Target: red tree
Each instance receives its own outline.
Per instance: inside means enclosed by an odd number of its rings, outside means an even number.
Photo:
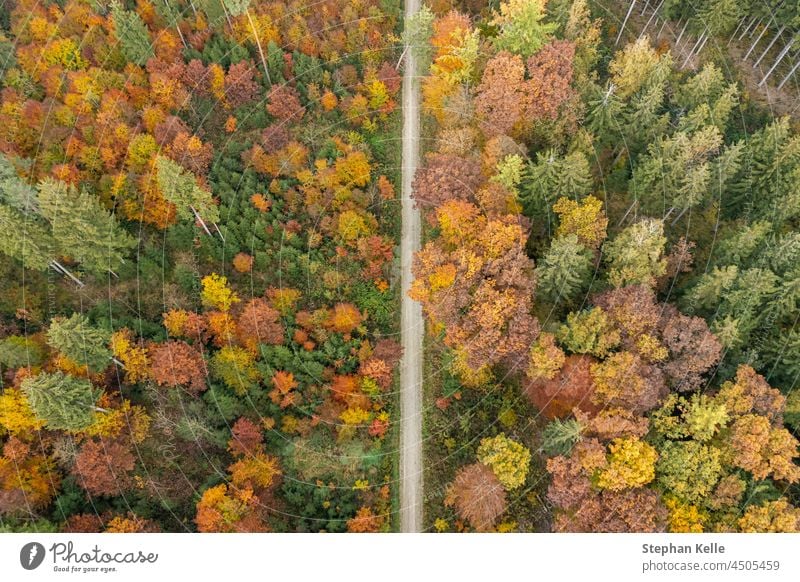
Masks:
[[[109,440],[98,441],[89,439],[82,447],[75,460],[73,471],[79,485],[92,495],[98,496],[105,495],[118,495],[130,488],[132,484],[132,478],[131,473],[135,465],[135,459],[129,447],[117,441]]]
[[[206,379],[207,371],[202,355],[183,341],[169,341],[162,344],[156,345],[151,352],[151,362],[152,376],[159,385],[173,387],[183,386],[193,393],[197,394],[207,389]]]

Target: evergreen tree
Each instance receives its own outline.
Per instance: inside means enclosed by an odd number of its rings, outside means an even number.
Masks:
[[[557,199],[563,197],[574,199],[581,198],[590,191],[592,184],[591,174],[588,161],[583,153],[579,151],[575,151],[563,156],[558,156],[555,150],[551,149],[537,154],[536,162],[529,165],[525,174],[519,186],[520,196],[525,214],[531,217],[549,210]]]
[[[140,66],[144,65],[153,54],[153,48],[147,27],[136,12],[125,10],[118,1],[111,4],[111,12],[117,37],[122,51],[128,61]]]
[[[212,198],[211,193],[199,186],[194,175],[170,159],[162,156],[158,156],[155,165],[157,170],[159,186],[165,198],[177,206],[178,216],[185,220],[192,220],[199,216],[214,223],[219,220],[218,209]]]
[[[666,241],[663,222],[660,220],[647,218],[625,229],[605,246],[605,259],[609,264],[608,278],[610,283],[616,287],[639,284],[653,285],[655,279],[663,275],[666,271],[666,260],[662,257]]]
[[[55,243],[47,228],[32,219],[5,205],[0,205],[0,252],[19,261],[27,268],[42,271],[46,270],[54,258]]]
[[[542,433],[542,450],[547,456],[566,455],[570,453],[575,445],[581,440],[581,434],[584,428],[577,419],[572,418],[565,420],[555,419],[546,425]]]
[[[7,205],[22,213],[29,214],[38,212],[38,208],[36,202],[36,190],[20,178],[10,160],[4,155],[0,154],[0,203]]]
[[[539,295],[552,302],[570,302],[580,292],[584,290],[592,272],[593,253],[580,243],[576,234],[571,234],[554,239],[546,255],[541,258],[536,269],[537,289]]]
[[[498,33],[494,40],[498,49],[507,51],[527,57],[535,53],[546,43],[557,27],[556,23],[546,23],[542,22],[545,16],[545,3],[541,0],[514,0],[499,4],[499,12],[491,23],[498,27]]]
[[[647,156],[638,164],[634,170],[629,189],[647,211],[668,214],[677,209],[683,210],[689,209],[703,202],[708,193],[712,174],[710,159],[718,150],[722,142],[722,137],[717,127],[707,127],[692,134],[681,132],[667,138],[662,138],[649,147]]]
[[[41,373],[37,376],[25,378],[21,386],[35,415],[47,423],[48,428],[56,430],[80,431],[93,423],[96,408],[95,403],[101,391],[95,388],[88,380],[72,377],[59,372],[53,373]]]
[[[78,192],[74,186],[49,179],[40,183],[37,201],[43,215],[50,223],[59,254],[73,257],[79,261],[86,270],[96,273],[102,273],[108,270],[115,270],[124,262],[123,255],[135,246],[135,240],[117,225],[112,215],[100,205],[97,199],[85,191]]]
[[[111,352],[108,347],[110,334],[91,325],[86,317],[78,313],[74,313],[69,319],[54,319],[48,329],[47,338],[48,344],[76,363],[88,366],[91,371],[95,372],[103,370],[109,365],[111,358]]]
[[[433,33],[433,23],[436,16],[427,5],[423,5],[418,11],[404,21],[403,40],[404,44],[407,45],[417,59],[417,66],[419,71],[427,71],[429,67],[432,58],[433,50],[430,44],[430,40]]]

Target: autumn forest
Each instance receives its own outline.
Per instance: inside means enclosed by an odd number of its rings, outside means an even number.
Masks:
[[[0,9],[0,532],[800,532],[800,119],[791,106],[796,91],[798,7],[773,1],[428,0],[417,11],[396,0],[8,0]],[[419,400],[418,425],[410,423],[406,397]],[[405,521],[410,503],[422,521],[413,527]],[[421,383],[408,381],[410,366],[419,366]],[[422,225],[413,240],[409,214]],[[401,461],[413,452],[422,467]]]

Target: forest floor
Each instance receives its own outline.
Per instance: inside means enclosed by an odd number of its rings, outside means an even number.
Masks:
[[[419,532],[422,528],[423,499],[422,480],[422,346],[424,326],[420,304],[408,297],[408,292],[413,281],[412,266],[414,255],[420,248],[421,226],[420,214],[411,197],[413,180],[419,160],[420,125],[418,76],[413,51],[408,50],[405,57],[403,85],[402,179],[401,290],[401,338],[403,350],[400,371],[401,413],[400,466],[400,526],[402,532]],[[416,13],[420,7],[420,0],[405,0],[406,19]]]
[[[748,98],[757,103],[769,111],[776,117],[787,115],[796,120],[800,118],[800,100],[798,93],[799,74],[792,79],[780,90],[768,82],[762,87],[757,86],[771,65],[771,58],[767,58],[756,67],[743,59],[754,37],[747,36],[739,42],[738,37],[729,43],[711,38],[699,55],[694,56],[686,63],[686,57],[695,45],[697,37],[686,32],[681,38],[681,27],[676,22],[651,19],[652,8],[642,15],[641,2],[632,12],[620,45],[624,45],[624,40],[633,40],[647,26],[646,32],[655,46],[668,46],[672,53],[677,66],[692,70],[697,68],[707,55],[718,57],[737,70],[727,72],[740,81]],[[606,18],[617,26],[621,24],[630,3],[626,1],[614,3],[614,10]],[[765,37],[756,51],[757,55],[768,42]],[[782,78],[776,73],[770,80]],[[680,37],[681,43],[676,47],[676,42]],[[750,61],[756,60],[751,56]]]

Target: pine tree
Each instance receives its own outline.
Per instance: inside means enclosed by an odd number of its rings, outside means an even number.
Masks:
[[[218,208],[212,198],[211,193],[199,186],[195,176],[170,159],[162,156],[158,156],[155,165],[157,170],[159,186],[165,198],[177,206],[178,216],[185,220],[193,220],[199,216],[205,220],[215,222],[219,220]]]
[[[26,214],[30,214],[38,212],[38,208],[36,202],[36,190],[20,178],[10,160],[4,155],[0,154],[0,203],[7,205],[20,212]]]
[[[47,337],[48,344],[76,363],[88,366],[91,371],[95,372],[103,370],[109,365],[112,355],[108,345],[110,338],[110,334],[91,325],[86,317],[79,313],[74,313],[69,319],[54,319],[49,327]]]
[[[88,380],[76,378],[59,372],[54,373],[41,373],[36,376],[26,378],[22,383],[21,388],[27,397],[32,410],[38,418],[45,421],[50,429],[57,430],[80,431],[93,423],[96,409],[95,403],[100,394],[100,390],[96,389]]]
[[[21,262],[24,267],[41,271],[46,270],[54,258],[55,243],[47,228],[29,217],[6,205],[0,205],[0,252]]]
[[[545,3],[541,0],[508,0],[500,4],[498,13],[492,22],[493,25],[497,26],[499,31],[495,39],[495,45],[501,50],[505,50],[527,57],[535,53],[546,44],[549,38],[557,28],[557,23],[542,23],[545,16]]]
[[[710,126],[691,134],[680,132],[667,138],[662,138],[648,148],[648,153],[634,170],[629,189],[647,211],[670,214],[674,209],[687,210],[703,202],[708,194],[712,172],[709,160],[718,150],[722,142],[722,137],[717,128]]]
[[[60,255],[70,256],[78,260],[86,270],[96,273],[117,269],[124,261],[123,255],[136,245],[134,239],[117,225],[113,217],[95,198],[85,191],[78,192],[75,187],[62,182],[47,179],[39,184],[38,202],[42,214],[51,224],[53,237]]]
[[[537,154],[536,162],[528,166],[519,188],[525,214],[532,217],[549,210],[557,199],[563,197],[574,199],[579,199],[590,191],[592,184],[592,180],[588,161],[583,153],[579,151],[575,151],[563,156],[558,156],[555,150],[551,149]]]
[[[572,418],[565,420],[555,419],[546,425],[542,433],[542,450],[547,456],[568,455],[576,444],[581,440],[581,434],[584,428],[578,420]]]
[[[125,10],[120,3],[115,1],[111,6],[111,13],[114,24],[116,35],[123,53],[128,61],[140,66],[144,65],[153,54],[153,48],[147,27],[136,12]]]
[[[639,284],[652,285],[656,279],[666,273],[666,260],[662,257],[666,240],[664,233],[664,226],[662,220],[647,218],[625,229],[605,246],[605,258],[609,265],[608,278],[610,283],[616,287]]]
[[[539,294],[551,302],[564,302],[569,303],[580,292],[584,290],[592,272],[593,253],[579,242],[576,233],[553,239],[549,251],[541,258],[536,269],[537,287]]]

